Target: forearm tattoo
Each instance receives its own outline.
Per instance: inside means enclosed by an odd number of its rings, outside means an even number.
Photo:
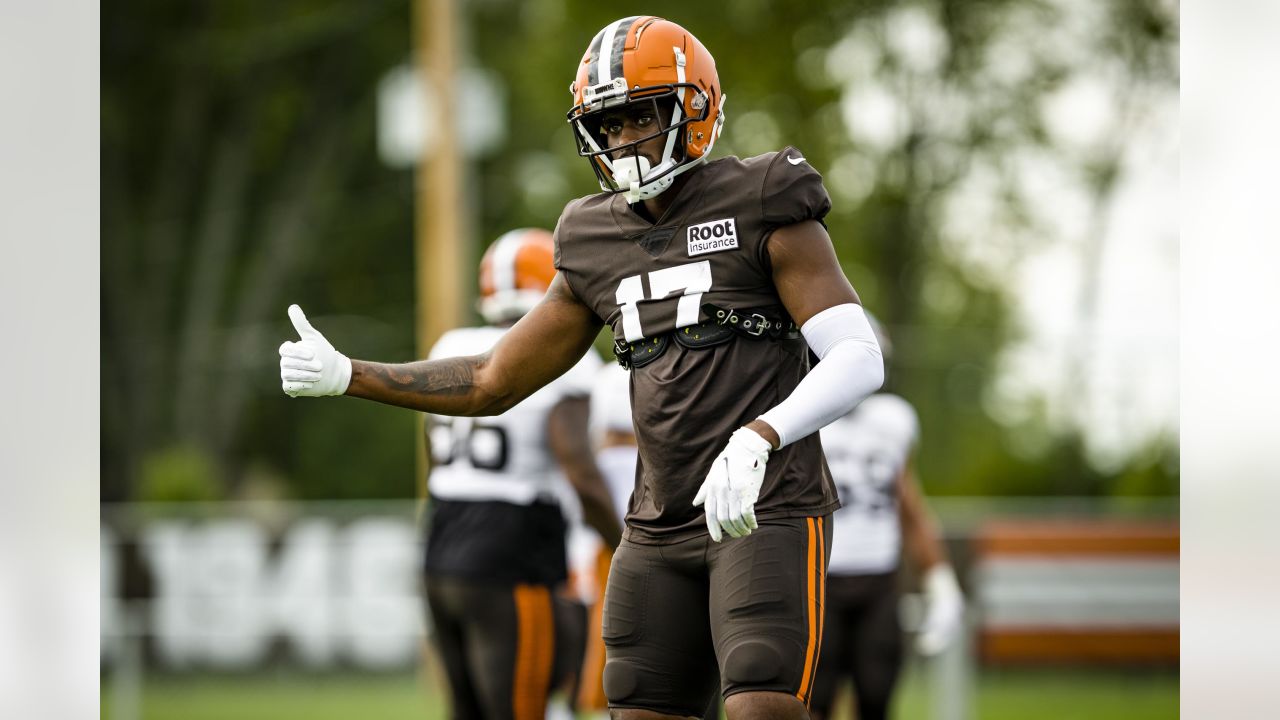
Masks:
[[[454,396],[467,394],[473,387],[473,365],[470,358],[449,358],[436,362],[375,366],[374,373],[378,380],[395,391],[426,395]]]
[[[353,382],[349,394],[404,407],[444,414],[469,414],[480,410],[487,399],[478,389],[475,383],[475,372],[485,365],[488,355],[482,355],[400,364],[389,364],[362,362],[353,365]]]

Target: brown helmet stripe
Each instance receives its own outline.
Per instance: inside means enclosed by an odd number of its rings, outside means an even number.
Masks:
[[[598,66],[601,42],[607,27],[598,32],[593,39],[589,48],[588,81],[587,79],[588,86],[593,86],[598,83]],[[580,88],[578,92],[582,92],[586,88]]]

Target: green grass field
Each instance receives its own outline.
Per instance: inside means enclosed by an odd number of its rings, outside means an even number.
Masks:
[[[974,693],[974,720],[1153,720],[1175,719],[1179,717],[1179,679],[1176,671],[1142,672],[1115,670],[988,670],[979,675]],[[896,700],[897,719],[902,720],[926,720],[929,716],[929,695],[922,674],[910,674]]]
[[[444,696],[426,686],[418,676],[304,675],[290,673],[248,676],[155,676],[147,678],[141,695],[141,720],[351,720],[446,720]],[[1177,672],[1075,671],[1004,670],[983,672],[975,689],[975,718],[983,720],[1166,720],[1180,716]],[[921,674],[909,672],[897,701],[898,720],[925,720],[929,717],[927,689]],[[131,720],[112,717],[111,677],[103,677],[102,720]]]

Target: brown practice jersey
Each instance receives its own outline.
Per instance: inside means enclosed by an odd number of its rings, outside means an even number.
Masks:
[[[653,225],[632,210],[620,194],[597,194],[570,202],[556,227],[556,266],[576,296],[612,328],[615,341],[638,342],[713,319],[701,307],[706,304],[738,310],[769,309],[776,318],[784,313],[772,276],[766,241],[773,229],[810,219],[821,220],[831,207],[819,174],[791,147],[749,159],[721,158],[693,171],[664,216]],[[785,399],[809,370],[808,350],[802,337],[774,340],[737,337],[726,343],[695,350],[671,341],[660,356],[632,370],[631,397],[639,454],[635,486],[627,516],[627,539],[641,543],[675,543],[705,530],[704,510],[691,504],[715,457],[725,446],[732,432]],[[756,509],[757,519],[825,515],[840,506],[824,460],[817,432],[771,454]]]

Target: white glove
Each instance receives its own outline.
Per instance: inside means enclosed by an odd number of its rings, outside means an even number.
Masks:
[[[928,571],[923,580],[926,611],[916,642],[917,649],[921,654],[929,656],[938,654],[952,642],[961,628],[963,617],[964,600],[952,568],[948,563],[939,563]]]
[[[304,396],[318,397],[344,394],[350,382],[352,370],[351,361],[344,355],[338,352],[321,333],[313,328],[300,307],[295,304],[288,307],[288,314],[300,338],[298,342],[286,341],[279,347],[282,390],[291,397]]]
[[[706,523],[712,539],[717,542],[721,541],[723,531],[734,537],[741,537],[749,534],[758,527],[754,509],[763,482],[767,460],[772,449],[771,444],[753,430],[743,427],[733,433],[726,447],[717,457],[693,502],[694,507],[705,503]]]

